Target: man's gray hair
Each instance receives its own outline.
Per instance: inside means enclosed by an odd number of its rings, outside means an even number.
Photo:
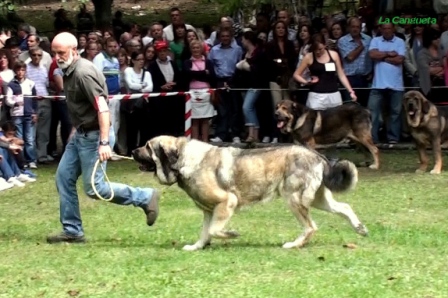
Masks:
[[[30,26],[27,24],[20,24],[18,27],[18,31],[23,31],[28,34],[30,33]]]
[[[39,46],[34,46],[36,47],[32,47],[29,49],[29,53],[42,52],[43,52],[43,49]]]
[[[127,41],[125,45],[126,47],[135,45],[139,45],[139,42],[138,41],[134,39],[131,39]]]
[[[37,43],[38,41],[38,44],[41,40],[41,38],[36,34],[31,33],[27,36],[30,37],[31,36],[35,36],[36,40]]]

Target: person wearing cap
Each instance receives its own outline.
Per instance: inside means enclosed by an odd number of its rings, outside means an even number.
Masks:
[[[165,134],[176,136],[181,136],[184,132],[184,124],[185,102],[183,97],[175,96],[165,96],[152,99],[148,104],[156,106],[152,109],[154,113],[151,117],[154,122],[152,129],[153,136]],[[157,41],[154,45],[157,58],[154,63],[150,64],[148,71],[151,73],[153,81],[153,93],[164,92],[174,92],[184,90],[181,79],[182,75],[174,60],[169,58],[169,43],[166,41]]]

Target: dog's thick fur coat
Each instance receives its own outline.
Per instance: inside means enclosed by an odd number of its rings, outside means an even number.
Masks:
[[[379,169],[380,165],[379,154],[378,148],[374,145],[371,133],[372,125],[369,111],[357,103],[350,103],[320,111],[311,109],[290,100],[282,100],[277,106],[276,112],[277,126],[283,134],[291,134],[295,143],[300,143],[315,149],[315,144],[334,144],[342,141],[347,138],[364,147],[371,153],[374,162],[369,167],[372,169]]]
[[[410,133],[414,140],[417,148],[420,162],[420,166],[416,171],[417,173],[426,171],[428,166],[428,157],[426,151],[427,146],[431,146],[432,148],[435,163],[433,168],[430,173],[433,174],[440,174],[442,169],[442,153],[441,144],[445,143],[448,139],[448,127],[447,123],[448,115],[448,107],[438,107],[431,103],[420,91],[408,91],[403,98],[403,105]]]
[[[362,235],[367,235],[367,230],[348,204],[336,202],[333,198],[332,191],[338,192],[349,191],[357,185],[358,173],[354,164],[344,160],[332,163],[319,153],[301,146],[292,146],[258,149],[242,149],[231,147],[219,147],[195,140],[189,140],[183,137],[159,136],[148,141],[146,145],[133,151],[134,160],[145,165],[155,165],[157,177],[161,184],[170,185],[177,183],[180,188],[184,190],[204,213],[203,227],[200,238],[194,245],[185,245],[184,250],[198,250],[211,243],[211,237],[225,239],[237,237],[237,232],[224,230],[235,211],[244,206],[272,199],[277,195],[284,197],[294,215],[304,227],[304,232],[292,242],[284,244],[284,248],[302,247],[318,228],[310,216],[310,208],[313,207],[340,215],[349,220],[356,232]]]

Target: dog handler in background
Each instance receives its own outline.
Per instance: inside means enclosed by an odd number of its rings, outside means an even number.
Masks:
[[[64,73],[63,80],[68,110],[74,129],[59,164],[56,175],[56,184],[60,199],[60,220],[63,227],[62,233],[47,236],[47,243],[74,242],[85,242],[83,227],[79,207],[79,201],[76,186],[77,181],[81,173],[85,192],[90,198],[97,198],[90,183],[95,164],[98,159],[105,163],[110,157],[115,141],[115,135],[110,123],[110,117],[107,99],[108,95],[106,83],[104,75],[97,70],[93,63],[80,57],[77,52],[77,40],[74,35],[65,32],[57,35],[52,42],[52,48],[59,67]],[[104,198],[111,198],[111,187],[114,192],[113,203],[121,205],[131,205],[142,208],[146,215],[147,225],[153,225],[158,216],[158,206],[160,194],[157,190],[149,188],[136,188],[117,183],[106,184],[103,171],[98,166],[94,181],[98,194]]]
[[[294,79],[301,83],[309,86],[310,90],[308,94],[306,105],[309,108],[315,110],[325,110],[330,108],[334,108],[343,104],[341,94],[338,89],[340,81],[346,89],[353,101],[357,100],[355,93],[350,84],[344,72],[338,53],[335,51],[327,49],[325,39],[323,35],[319,33],[312,36],[309,51],[305,56],[296,70],[294,74]],[[332,159],[338,159],[336,149],[333,147],[326,150],[326,154]],[[311,78],[308,82],[302,75],[306,69],[309,69]]]
[[[325,38],[319,33],[312,36],[312,42],[310,48],[310,52],[304,57],[294,74],[294,79],[300,83],[310,86],[310,91],[308,95],[306,107],[316,110],[324,110],[342,105],[342,99],[341,94],[338,89],[338,79],[350,94],[353,101],[357,100],[355,93],[350,84],[343,70],[339,56],[337,52],[326,48]],[[306,69],[309,69],[311,77],[309,81],[302,77],[303,74]]]

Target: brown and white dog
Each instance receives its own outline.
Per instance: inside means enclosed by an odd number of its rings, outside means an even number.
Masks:
[[[410,132],[416,144],[420,162],[420,166],[416,171],[417,173],[426,172],[428,165],[428,157],[426,151],[427,147],[431,145],[435,163],[433,168],[430,173],[433,174],[440,174],[442,170],[442,152],[441,145],[448,140],[448,127],[447,123],[448,115],[448,107],[438,107],[431,103],[420,91],[410,91],[405,93],[403,99],[403,105]]]

